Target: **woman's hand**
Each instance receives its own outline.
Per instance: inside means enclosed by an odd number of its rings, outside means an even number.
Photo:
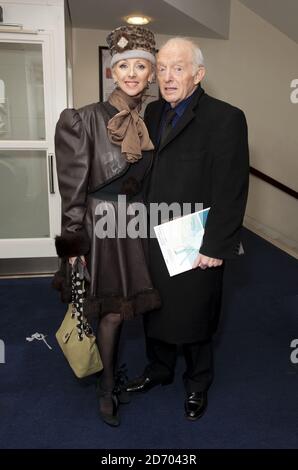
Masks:
[[[77,258],[77,256],[73,257],[71,257],[69,258],[69,262],[73,267],[73,265]],[[86,261],[84,256],[82,256],[84,255],[80,256],[80,258],[83,264],[86,265]]]

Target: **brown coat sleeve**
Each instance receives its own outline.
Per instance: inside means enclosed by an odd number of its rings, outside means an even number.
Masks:
[[[67,109],[62,112],[56,127],[55,140],[55,147],[59,188],[62,201],[62,212],[61,235],[56,237],[56,248],[58,256],[63,257],[69,257],[83,255],[89,251],[90,242],[84,226],[90,165],[90,142],[79,113],[73,109]]]

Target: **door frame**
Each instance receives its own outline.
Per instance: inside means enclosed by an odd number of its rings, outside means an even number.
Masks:
[[[61,202],[59,194],[55,160],[55,158],[52,158],[53,166],[53,178],[54,194],[50,194],[50,173],[49,156],[54,154],[54,129],[57,118],[56,99],[56,85],[55,74],[54,39],[51,32],[41,32],[27,34],[21,33],[4,33],[0,32],[0,43],[9,42],[31,44],[42,44],[42,49],[44,92],[44,103],[46,139],[42,141],[22,141],[0,140],[0,150],[39,150],[47,152],[47,163],[46,167],[47,175],[47,189],[49,213],[49,220],[50,236],[47,238],[22,238],[0,239],[0,258],[21,258],[56,257],[54,241],[56,234],[60,233],[61,213]],[[65,51],[60,51],[60,53],[65,55]]]

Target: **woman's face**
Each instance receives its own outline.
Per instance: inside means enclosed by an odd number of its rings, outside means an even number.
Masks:
[[[152,66],[151,62],[145,59],[131,58],[118,61],[114,66],[112,70],[113,78],[117,83],[118,87],[129,96],[136,96],[146,88],[148,81],[152,81],[153,75]]]

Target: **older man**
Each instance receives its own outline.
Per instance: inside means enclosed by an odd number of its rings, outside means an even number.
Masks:
[[[218,323],[221,301],[224,261],[238,256],[240,245],[240,233],[247,199],[249,167],[246,118],[241,110],[207,95],[200,84],[205,74],[203,57],[199,48],[191,41],[180,38],[172,38],[160,50],[157,60],[157,75],[163,99],[148,105],[145,115],[145,120],[156,149],[155,162],[152,171],[148,194],[148,203],[203,203],[204,207],[210,207],[202,245],[193,269],[173,277],[169,275],[156,239],[150,240],[150,268],[155,286],[161,293],[163,308],[145,315],[145,329],[149,362],[142,376],[128,383],[127,391],[146,391],[156,385],[169,383],[173,380],[177,345],[182,345],[186,363],[186,370],[183,377],[186,390],[185,411],[187,419],[194,420],[202,416],[207,406],[207,391],[213,379],[212,338]]]

